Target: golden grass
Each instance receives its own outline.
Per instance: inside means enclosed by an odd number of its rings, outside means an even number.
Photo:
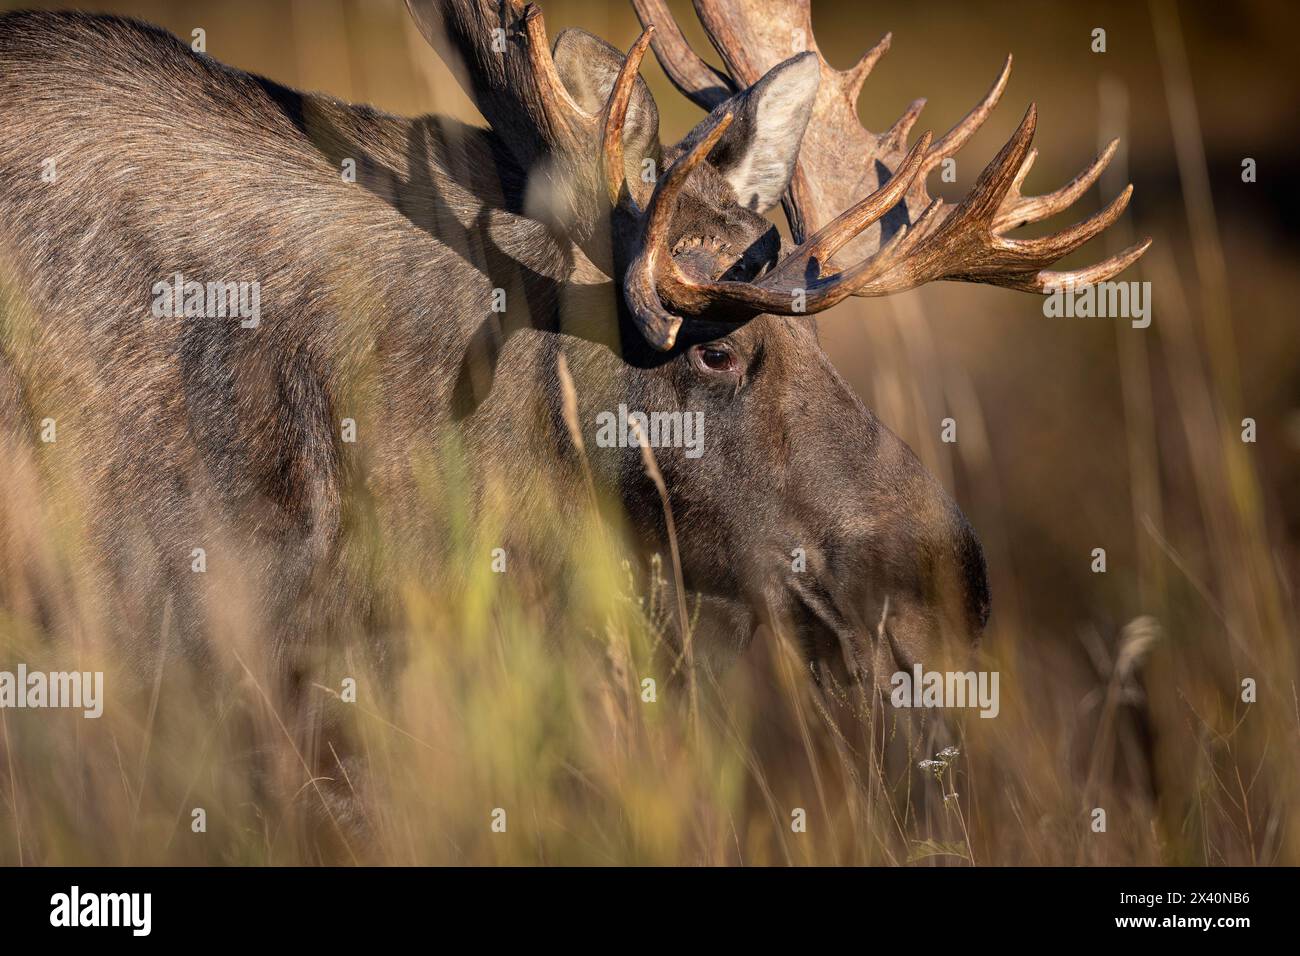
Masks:
[[[669,675],[676,656],[662,641],[661,624],[678,613],[658,589],[637,595],[612,535],[591,521],[558,580],[546,580],[521,567],[494,574],[489,553],[518,515],[515,496],[501,493],[441,558],[445,572],[400,580],[402,627],[384,638],[407,652],[399,664],[376,668],[363,637],[320,650],[312,668],[313,726],[305,735],[279,704],[268,653],[233,581],[223,585],[227,611],[210,622],[219,666],[202,677],[127,644],[87,582],[92,576],[80,551],[47,515],[51,501],[13,481],[0,520],[7,544],[0,661],[38,669],[106,670],[108,706],[99,721],[56,711],[0,711],[0,861],[7,863],[181,864],[343,862],[488,864],[1269,863],[1297,860],[1295,660],[1284,634],[1239,626],[1223,597],[1239,587],[1261,610],[1268,595],[1239,563],[1220,566],[1220,579],[1170,590],[1156,617],[1132,621],[1115,640],[1092,640],[1099,677],[1088,684],[1061,668],[1057,651],[995,624],[980,666],[1001,671],[1002,703],[998,718],[957,721],[960,755],[934,776],[909,770],[938,748],[889,709],[855,713],[818,692],[789,642],[769,634],[726,674],[698,670],[698,708],[689,706],[690,681]],[[1259,703],[1235,703],[1239,674],[1259,681]],[[429,508],[454,506],[455,494],[431,479]],[[1108,811],[1107,833],[1089,829],[1094,807]],[[391,555],[387,568],[424,567],[414,556]],[[39,627],[38,594],[57,608]],[[193,809],[206,812],[207,831],[191,831]],[[806,833],[791,830],[796,807],[807,814]],[[643,700],[642,680],[657,682],[657,701]],[[165,621],[159,635],[138,635],[168,643],[177,637]],[[491,829],[496,809],[505,809],[506,833]],[[357,682],[355,703],[342,699],[348,677]]]

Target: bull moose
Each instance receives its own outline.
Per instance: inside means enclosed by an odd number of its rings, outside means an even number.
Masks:
[[[823,352],[812,317],[851,296],[882,296],[940,279],[982,282],[1030,292],[1109,279],[1138,259],[1148,242],[1074,273],[1048,270],[1122,214],[1132,187],[1095,215],[1046,238],[1011,239],[1009,231],[1069,208],[1102,173],[1115,144],[1065,187],[1038,197],[1020,193],[1033,159],[1034,107],[959,203],[930,198],[925,177],[964,145],[997,104],[1009,77],[1010,58],[985,98],[944,136],[909,139],[923,100],[880,135],[861,128],[854,106],[863,83],[889,45],[888,35],[847,71],[831,67],[815,46],[808,0],[697,0],[696,8],[726,70],[693,53],[661,0],[633,0],[644,30],[627,54],[577,28],[549,43],[540,8],[513,0],[406,0],[420,32],[447,62],[488,123],[484,129],[436,116],[405,118],[299,91],[224,65],[160,29],[120,17],[41,11],[0,16],[0,229],[5,285],[0,407],[10,443],[29,445],[47,420],[76,448],[96,557],[126,604],[146,620],[164,595],[180,616],[206,607],[189,570],[196,543],[223,540],[264,580],[269,612],[298,635],[383,609],[349,557],[361,494],[373,494],[419,523],[411,450],[438,435],[455,434],[470,466],[470,496],[488,473],[549,476],[557,487],[592,485],[619,505],[641,559],[675,549],[680,593],[695,615],[700,654],[721,661],[744,648],[764,621],[784,621],[818,673],[888,675],[978,636],[990,611],[985,563],[976,534],[940,484],[853,393]],[[703,416],[701,448],[656,447],[652,471],[638,443],[579,443],[572,431],[619,407]],[[651,46],[676,87],[708,113],[678,144],[660,144],[656,104],[637,70]],[[781,203],[794,244],[785,243],[767,214]]]

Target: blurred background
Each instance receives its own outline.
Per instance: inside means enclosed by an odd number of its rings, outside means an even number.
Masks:
[[[957,157],[957,183],[929,179],[934,194],[959,198],[1011,133],[1031,100],[1039,106],[1038,159],[1024,190],[1044,194],[1069,180],[1115,135],[1121,150],[1101,181],[1066,216],[1025,234],[1038,235],[1086,217],[1132,181],[1134,198],[1121,222],[1062,265],[1085,266],[1149,234],[1155,243],[1142,261],[1119,278],[1152,282],[1152,325],[1138,330],[1123,318],[1046,318],[1038,297],[982,286],[942,283],[886,300],[853,300],[819,318],[824,344],[839,369],[886,424],[908,442],[953,493],[985,544],[995,608],[983,655],[1003,672],[1004,720],[973,721],[969,753],[992,755],[983,782],[970,783],[971,855],[999,862],[1300,862],[1300,697],[1297,693],[1295,573],[1300,569],[1300,339],[1296,333],[1300,79],[1294,51],[1300,8],[1284,0],[1229,3],[863,2],[812,0],[815,36],[829,63],[844,69],[889,30],[895,41],[862,90],[860,116],[866,128],[884,131],[916,96],[929,98],[916,130],[942,134],[982,97],[1009,51],[1016,62],[1000,108]],[[215,58],[284,83],[404,114],[443,112],[474,121],[476,111],[409,21],[401,0],[131,0],[77,4],[27,2],[0,7],[85,7],[141,17],[187,38],[200,26]],[[1035,848],[1043,827],[1061,824],[1060,807],[1097,803],[1082,792],[1104,777],[1127,814],[1125,849]],[[640,30],[628,3],[543,2],[550,36],[579,25],[625,50]],[[659,104],[665,143],[683,135],[701,116],[648,56],[642,71]],[[698,53],[718,63],[687,2],[670,5]],[[940,442],[941,421],[957,420],[957,443]],[[1257,705],[1240,700],[1245,677],[1259,685]],[[1094,548],[1107,550],[1106,574],[1091,571]],[[1244,418],[1256,421],[1257,442],[1241,441]],[[1242,181],[1246,158],[1256,162],[1256,182]],[[1105,29],[1105,53],[1092,51],[1096,28]]]

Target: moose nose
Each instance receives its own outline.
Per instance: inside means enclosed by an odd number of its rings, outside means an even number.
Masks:
[[[958,512],[956,516],[957,530],[954,536],[954,555],[964,598],[967,622],[976,634],[986,626],[990,614],[991,602],[986,563],[982,547],[977,536],[964,516]]]

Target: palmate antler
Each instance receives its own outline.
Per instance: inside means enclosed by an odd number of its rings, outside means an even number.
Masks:
[[[571,217],[577,221],[591,218],[592,199],[600,194],[612,204],[614,232],[633,235],[623,282],[625,298],[641,331],[655,348],[672,348],[684,318],[725,306],[726,318],[738,321],[761,312],[800,314],[825,310],[870,282],[888,274],[897,257],[905,253],[919,233],[901,230],[890,243],[840,273],[804,278],[811,265],[827,258],[896,205],[921,168],[929,140],[926,136],[899,166],[898,174],[831,221],[757,282],[721,281],[685,273],[667,247],[669,225],[687,178],[712,150],[735,116],[729,111],[714,112],[687,140],[694,142],[656,182],[648,198],[645,186],[628,182],[622,150],[628,110],[640,62],[656,31],[649,24],[623,61],[599,112],[591,112],[578,103],[560,76],[548,42],[540,8],[513,0],[406,0],[423,33],[450,62],[465,66],[460,78],[482,112],[503,136],[524,168],[547,164],[562,171],[553,184],[566,192]]]
[[[1070,183],[1048,195],[1024,197],[1019,189],[1037,154],[1030,147],[1037,118],[1032,104],[1014,135],[978,178],[968,195],[954,207],[929,197],[925,175],[968,142],[998,102],[1010,74],[1011,57],[983,100],[937,142],[906,152],[906,140],[925,102],[917,99],[883,135],[864,130],[857,119],[856,100],[866,78],[890,44],[888,34],[847,72],[834,69],[823,59],[813,36],[808,0],[693,0],[699,19],[727,67],[727,76],[705,63],[691,49],[662,0],[632,0],[642,24],[655,25],[654,51],[673,83],[697,104],[709,110],[792,54],[800,44],[819,61],[821,81],[792,181],[783,201],[795,240],[835,225],[860,195],[879,193],[883,185],[907,178],[899,203],[872,218],[858,233],[810,251],[804,245],[775,271],[790,279],[801,264],[811,287],[838,249],[843,257],[875,263],[849,279],[853,295],[883,295],[941,279],[976,281],[1040,293],[1069,280],[1077,284],[1107,280],[1132,264],[1149,247],[1149,238],[1102,262],[1073,272],[1051,272],[1045,268],[1097,235],[1121,215],[1131,194],[1131,185],[1099,213],[1052,236],[1036,239],[1008,239],[1005,232],[1065,210],[1096,180],[1115,152],[1114,141]]]

